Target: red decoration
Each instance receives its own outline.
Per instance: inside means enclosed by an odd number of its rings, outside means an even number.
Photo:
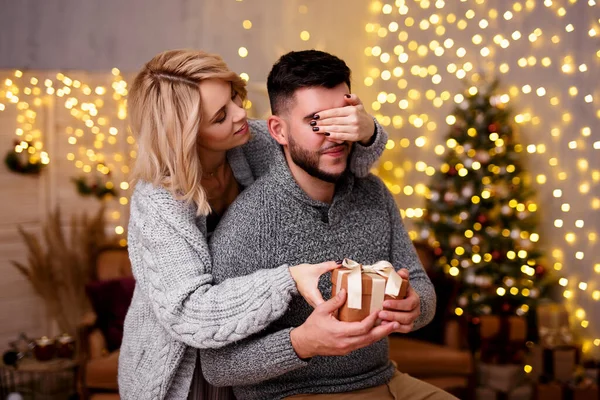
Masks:
[[[545,275],[546,271],[543,265],[537,265],[535,269],[538,276],[542,276]]]
[[[436,247],[434,250],[434,254],[437,256],[441,256],[443,252],[442,251],[441,247]]]
[[[490,133],[492,132],[496,132],[497,128],[495,124],[490,124],[488,127],[488,129]]]
[[[448,175],[452,176],[456,175],[457,171],[455,167],[454,168],[453,166],[449,168]]]
[[[491,255],[494,261],[498,261],[500,259],[501,255],[501,253],[497,250],[493,250],[491,253]]]
[[[483,214],[481,214],[477,216],[477,221],[482,224],[485,224],[488,220],[487,216]]]

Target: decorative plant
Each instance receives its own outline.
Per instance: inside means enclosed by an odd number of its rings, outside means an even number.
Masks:
[[[69,240],[61,224],[60,210],[58,208],[50,214],[43,227],[42,238],[30,233],[19,227],[19,232],[26,244],[28,251],[28,261],[24,264],[12,260],[13,265],[28,279],[37,294],[44,300],[49,316],[56,321],[61,332],[69,333],[74,335],[83,315],[91,308],[84,288],[92,276],[94,264],[100,248],[113,242],[105,233],[104,207],[101,207],[97,213],[90,218],[87,214],[75,215],[71,218]]]

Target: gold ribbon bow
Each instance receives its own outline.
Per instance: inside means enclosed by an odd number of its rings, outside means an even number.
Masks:
[[[354,309],[362,309],[362,273],[369,274],[373,281],[372,293],[370,311],[379,310],[383,309],[383,302],[386,294],[392,297],[396,297],[399,295],[402,283],[402,279],[396,272],[393,266],[388,261],[379,261],[372,265],[363,265],[350,259],[344,259],[342,265],[350,270],[348,273],[348,307]],[[336,286],[338,291],[341,286],[341,279],[343,272],[338,275],[339,281]],[[387,281],[382,278],[387,278]]]

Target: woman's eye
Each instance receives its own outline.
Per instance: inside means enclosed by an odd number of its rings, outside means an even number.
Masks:
[[[219,124],[224,122],[227,116],[227,114],[225,113],[223,113],[222,117],[215,121],[216,123],[220,123]]]

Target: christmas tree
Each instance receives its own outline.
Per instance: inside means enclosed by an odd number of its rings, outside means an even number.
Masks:
[[[446,121],[452,126],[446,138],[446,146],[442,164],[433,177],[426,205],[426,214],[421,223],[421,235],[429,240],[438,258],[438,266],[459,282],[459,290],[454,307],[457,315],[513,314],[525,316],[541,297],[545,297],[548,278],[541,260],[542,254],[538,249],[537,208],[527,174],[520,160],[523,147],[517,140],[510,123],[511,113],[507,105],[508,95],[497,95],[497,82],[482,88],[470,87],[463,99]]]

